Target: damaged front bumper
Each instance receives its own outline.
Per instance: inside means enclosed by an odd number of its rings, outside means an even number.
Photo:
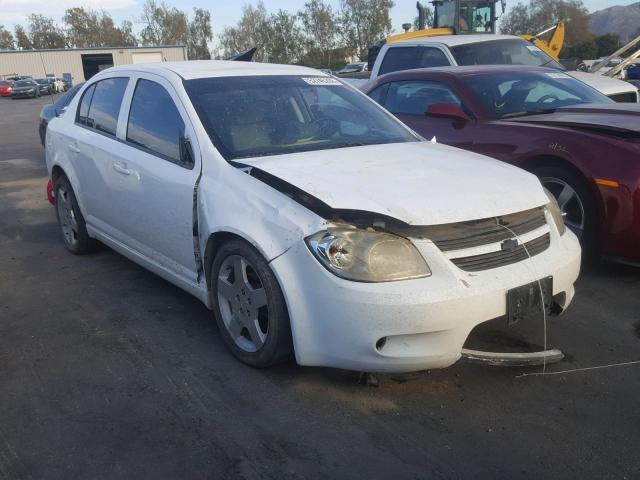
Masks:
[[[571,302],[580,267],[580,249],[576,236],[569,232],[560,237],[553,228],[549,248],[530,259],[497,268],[473,272],[462,271],[429,240],[412,240],[432,269],[432,277],[405,281],[378,283],[359,283],[338,278],[322,267],[302,242],[270,263],[282,285],[290,315],[296,358],[300,365],[326,366],[372,372],[403,372],[448,367],[461,357],[464,344],[471,330],[479,324],[505,315],[507,308],[507,292],[511,289],[548,276],[553,276],[553,297],[562,310]]]

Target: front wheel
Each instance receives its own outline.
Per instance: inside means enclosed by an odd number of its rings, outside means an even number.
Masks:
[[[577,174],[569,169],[553,166],[542,166],[533,171],[540,178],[541,184],[554,195],[564,216],[565,225],[574,232],[579,239],[584,249],[590,250],[595,246],[597,226],[596,209],[593,197],[585,181]]]
[[[288,314],[284,298],[278,282],[267,262],[255,248],[241,239],[234,239],[222,244],[213,261],[210,280],[214,315],[225,344],[239,360],[254,367],[267,367],[281,362],[289,358],[292,352],[291,332]]]

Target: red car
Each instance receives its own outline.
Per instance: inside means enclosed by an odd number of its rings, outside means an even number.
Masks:
[[[611,259],[640,265],[640,105],[615,103],[594,89],[562,72],[545,68],[520,66],[474,66],[411,70],[385,75],[364,86],[363,90],[413,129],[426,138],[493,157],[521,167],[538,175],[545,187],[555,195],[565,215],[565,223],[580,237],[586,250],[594,250]]]
[[[13,82],[6,80],[0,80],[0,96],[10,97],[12,94],[12,88]]]

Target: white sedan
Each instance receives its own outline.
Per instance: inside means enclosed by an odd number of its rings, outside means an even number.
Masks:
[[[205,61],[126,66],[107,69],[89,80],[61,116],[50,122],[46,139],[46,162],[54,187],[58,219],[66,246],[73,254],[86,253],[97,239],[200,299],[212,310],[226,344],[240,360],[254,366],[268,366],[294,356],[299,364],[328,366],[367,371],[407,371],[448,366],[459,360],[466,337],[477,324],[505,315],[509,321],[530,321],[563,311],[571,301],[582,255],[576,237],[565,228],[557,205],[535,176],[509,165],[454,148],[426,142],[361,93],[320,71],[300,67],[238,62]]]

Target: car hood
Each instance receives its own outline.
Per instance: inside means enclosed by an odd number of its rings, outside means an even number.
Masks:
[[[525,171],[493,159],[454,148],[428,142],[409,142],[411,143],[376,145],[307,152],[247,159],[242,163],[268,173],[312,195],[334,209],[357,210],[375,213],[394,218],[411,225],[432,225],[487,218],[526,210],[544,205],[548,200],[536,177]]]
[[[573,71],[567,71],[566,73],[608,96],[624,93],[633,92],[638,92],[637,88],[628,82],[621,80],[612,78],[605,76],[587,72]]]
[[[30,90],[36,88],[36,86],[21,86],[15,87],[16,86],[12,87],[13,91],[25,91]]]
[[[559,108],[552,113],[511,118],[505,121],[532,123],[583,129],[585,130],[625,134],[640,135],[640,104],[616,104],[585,104]]]

